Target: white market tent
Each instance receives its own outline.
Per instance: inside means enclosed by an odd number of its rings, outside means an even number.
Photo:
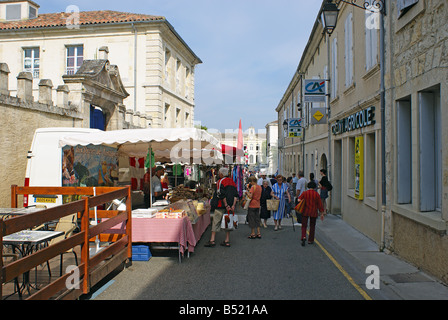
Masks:
[[[175,151],[181,154],[182,151],[188,150],[195,153],[199,156],[198,150],[201,150],[201,155],[204,156],[206,152],[218,151],[218,159],[221,152],[221,146],[218,140],[204,130],[193,128],[151,128],[147,129],[136,129],[109,131],[102,131],[93,133],[81,134],[74,136],[67,136],[60,139],[59,143],[60,147],[81,145],[83,146],[90,145],[102,145],[116,147],[120,153],[135,157],[145,157],[148,153],[149,146],[154,152],[157,151],[166,156],[168,150],[173,155]]]
[[[134,129],[110,131],[103,131],[62,137],[59,141],[59,147],[72,146],[103,145],[117,148],[119,153],[127,155],[131,157],[146,157],[151,149],[155,154],[155,161],[160,161],[176,163],[204,164],[222,163],[221,144],[217,139],[205,131],[194,128],[149,128],[147,129]]]

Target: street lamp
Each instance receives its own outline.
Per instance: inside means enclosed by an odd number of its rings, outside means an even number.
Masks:
[[[328,34],[332,34],[336,26],[339,12],[338,6],[334,3],[332,3],[332,0],[327,0],[327,3],[325,3],[322,9],[322,13],[321,18],[324,29],[325,30],[326,30]]]
[[[285,132],[286,133],[288,129],[288,121],[285,119],[283,123],[283,127]]]

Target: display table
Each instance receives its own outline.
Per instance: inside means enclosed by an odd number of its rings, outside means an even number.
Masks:
[[[195,224],[192,224],[187,216],[180,219],[137,218],[132,218],[132,243],[178,243],[179,257],[186,252],[190,253],[194,252],[194,248],[209,225],[211,220],[209,211],[198,218]],[[126,224],[122,224],[114,227],[106,232],[107,234],[123,233]]]
[[[191,222],[189,220],[187,216],[181,219],[168,219],[146,218],[136,218],[132,220],[132,243],[152,243],[171,242],[179,244],[179,252],[183,255],[186,250],[189,252],[194,252],[194,248],[196,245],[196,239]]]

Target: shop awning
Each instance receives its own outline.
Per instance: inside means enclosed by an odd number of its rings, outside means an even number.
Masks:
[[[222,159],[221,150],[221,146],[218,140],[204,130],[193,128],[149,128],[147,129],[136,129],[109,131],[104,131],[79,135],[70,136],[66,136],[60,139],[59,143],[60,147],[69,146],[103,145],[117,148],[120,154],[124,154],[133,157],[146,157],[150,147],[154,153],[159,154],[168,160],[168,154],[171,162],[186,163],[204,163],[212,162],[217,159]]]

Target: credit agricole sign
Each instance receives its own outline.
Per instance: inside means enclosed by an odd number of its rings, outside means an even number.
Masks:
[[[375,117],[375,107],[370,107],[355,113],[347,117],[340,120],[336,121],[336,123],[332,125],[332,131],[334,135],[337,135],[352,131],[361,128],[370,126],[376,124]]]

